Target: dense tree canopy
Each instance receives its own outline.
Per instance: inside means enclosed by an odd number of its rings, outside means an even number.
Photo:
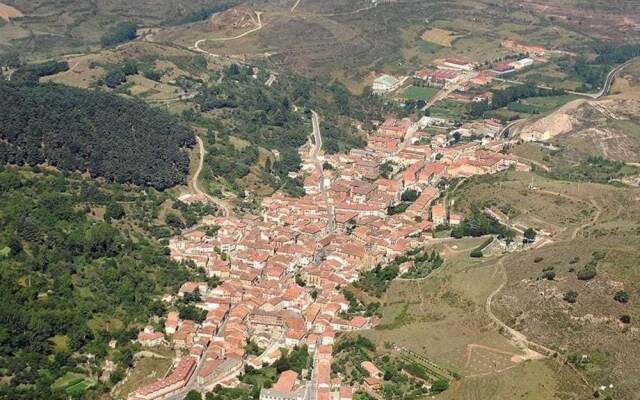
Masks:
[[[193,133],[166,112],[152,109],[141,102],[134,101],[110,94],[89,91],[57,85],[28,85],[0,82],[0,140],[0,163],[36,165],[46,163],[66,171],[88,171],[93,176],[106,177],[109,181],[151,186],[162,189],[184,183],[189,169],[189,160],[187,148],[196,142]]]
[[[168,259],[162,246],[141,237],[134,239],[117,227],[88,216],[86,183],[82,180],[70,180],[58,174],[23,174],[23,170],[0,170],[0,375],[7,384],[0,386],[0,398],[15,399],[49,399],[68,398],[64,393],[57,393],[50,385],[66,372],[80,368],[75,366],[87,353],[95,356],[95,366],[100,365],[109,351],[107,344],[113,338],[120,343],[115,360],[125,368],[132,362],[131,338],[136,332],[133,324],[145,324],[152,315],[164,315],[164,306],[157,300],[159,295],[176,289],[183,281],[190,279],[191,273]],[[104,321],[119,321],[109,327]]]
[[[109,31],[104,34],[101,40],[101,44],[106,47],[112,46],[132,40],[136,38],[137,32],[137,24],[130,22],[122,22],[113,27]]]

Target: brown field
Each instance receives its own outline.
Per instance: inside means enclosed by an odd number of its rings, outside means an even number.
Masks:
[[[9,22],[11,18],[22,17],[23,13],[15,7],[1,3],[0,4],[0,18],[4,19],[5,21]]]
[[[434,28],[424,32],[422,36],[421,36],[423,40],[445,47],[451,47],[454,41],[461,37],[461,35],[458,35],[454,32],[447,30],[438,28]]]

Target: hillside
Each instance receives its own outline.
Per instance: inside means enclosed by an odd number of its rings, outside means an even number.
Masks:
[[[11,49],[20,51],[25,58],[38,57],[43,55],[50,56],[87,50],[99,46],[101,37],[118,23],[132,21],[141,26],[188,23],[206,18],[218,9],[238,2],[223,0],[210,1],[204,0],[182,0],[178,1],[160,0],[145,0],[132,2],[120,0],[89,2],[81,0],[61,1],[2,0],[4,4],[13,7],[23,14],[25,18],[15,18],[9,23],[0,25],[0,51]]]
[[[103,388],[93,372],[100,369],[107,359],[113,361],[119,375],[133,362],[133,355],[140,348],[131,342],[141,324],[146,324],[152,315],[162,315],[164,307],[157,299],[168,290],[173,290],[196,272],[167,259],[164,247],[141,231],[140,226],[153,221],[163,196],[152,193],[126,192],[115,186],[99,185],[76,174],[62,175],[37,169],[0,167],[0,321],[0,365],[6,384],[0,385],[0,398],[33,400],[67,399],[69,395],[57,384],[70,374],[86,378],[86,386],[94,387],[96,396]],[[110,340],[115,340],[116,349],[109,347]]]
[[[189,167],[188,147],[195,144],[193,133],[167,113],[153,109],[142,103],[121,98],[112,94],[100,93],[56,85],[30,85],[0,82],[0,107],[4,111],[0,116],[0,136],[4,141],[0,153],[0,162],[20,165],[25,164],[33,165],[48,164],[61,170],[88,172],[93,176],[105,178],[110,181],[153,187],[162,189],[184,183]]]

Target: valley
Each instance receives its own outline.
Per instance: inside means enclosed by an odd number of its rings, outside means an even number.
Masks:
[[[0,399],[238,400],[581,399],[632,399],[637,397],[640,231],[640,21],[637,6],[629,2],[438,0],[259,0],[99,2],[4,0],[0,5],[0,274]]]

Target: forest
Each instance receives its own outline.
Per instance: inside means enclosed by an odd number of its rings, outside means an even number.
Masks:
[[[0,167],[0,375],[5,385],[0,386],[0,398],[32,400],[64,399],[68,396],[52,387],[53,383],[66,373],[77,373],[95,376],[106,357],[115,361],[120,371],[130,365],[135,348],[130,341],[151,316],[163,316],[166,308],[158,299],[161,294],[174,291],[183,282],[193,277],[196,272],[169,259],[163,246],[141,234],[133,234],[118,224],[106,222],[95,214],[95,203],[114,201],[102,195],[104,191],[95,187],[95,183],[76,174],[69,177],[35,168]],[[116,350],[109,349],[108,343],[115,339],[118,344]],[[110,218],[124,218],[124,213],[115,211]],[[107,390],[106,386],[98,384],[92,390]]]
[[[113,182],[126,183],[163,189],[185,183],[189,168],[188,148],[196,143],[194,134],[176,118],[163,111],[153,109],[142,102],[126,99],[116,95],[51,84],[29,84],[0,81],[0,140],[0,164],[31,165],[47,164],[63,171],[89,172],[93,177],[101,177]]]
[[[210,146],[206,160],[210,176],[224,177],[238,190],[238,180],[246,176],[258,160],[258,146],[268,150],[276,150],[278,155],[268,160],[264,166],[265,176],[260,177],[275,190],[280,188],[293,195],[301,195],[301,181],[289,178],[288,173],[299,171],[301,160],[297,150],[307,142],[311,131],[310,110],[314,109],[322,115],[321,125],[325,150],[330,153],[349,150],[355,147],[363,147],[366,143],[362,137],[342,120],[352,113],[363,113],[363,109],[369,109],[361,99],[347,96],[338,89],[327,91],[312,81],[295,74],[281,74],[274,86],[267,86],[263,83],[268,77],[261,73],[255,76],[253,67],[233,64],[224,69],[215,84],[204,89],[194,100],[198,105],[200,113],[191,113],[185,116],[186,120],[209,130],[208,141]],[[249,148],[237,149],[231,144],[232,138],[244,140],[252,144]],[[340,101],[326,101],[327,96],[334,100],[340,97]]]

